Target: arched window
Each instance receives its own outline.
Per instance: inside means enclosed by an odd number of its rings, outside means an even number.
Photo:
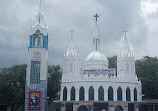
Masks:
[[[89,100],[94,100],[94,88],[91,86],[89,89]]]
[[[71,89],[71,100],[75,100],[75,88],[73,86]]]
[[[82,86],[79,91],[79,100],[84,100],[85,96],[85,92],[83,86]]]
[[[134,101],[137,101],[137,91],[135,87],[134,92]]]
[[[117,99],[118,101],[122,101],[122,90],[120,86],[117,90]]]
[[[70,72],[72,73],[73,70],[72,63],[70,63]]]
[[[129,74],[129,64],[127,62],[126,67],[126,73]]]
[[[131,101],[131,96],[129,86],[126,90],[126,101]]]
[[[65,87],[63,91],[63,100],[66,101],[67,101],[67,88]]]
[[[108,90],[108,100],[113,100],[113,88],[110,86]]]
[[[100,86],[98,92],[98,100],[104,100],[104,90],[102,86]]]

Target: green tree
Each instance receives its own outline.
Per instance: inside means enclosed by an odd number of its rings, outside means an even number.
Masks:
[[[12,106],[12,111],[16,111],[19,106],[24,106],[25,102],[25,89],[26,65],[15,65],[10,68],[2,68],[0,71],[0,105]],[[50,65],[49,67],[48,65],[48,72],[50,76],[50,78],[48,78],[48,95],[50,98],[50,100],[54,100],[57,96],[58,91],[59,93],[60,87],[61,76],[62,72],[61,69],[59,65],[55,66],[54,65]]]
[[[49,74],[48,83],[48,97],[50,97],[49,100],[49,102],[53,101],[58,95],[59,90],[60,92],[60,85],[61,81],[62,71],[59,65],[55,66],[54,65],[50,65],[48,68],[48,76]]]
[[[111,56],[113,57],[108,57],[109,64],[109,68],[115,68],[116,70],[117,66],[117,56]]]
[[[0,75],[0,104],[3,105],[7,105],[11,106],[13,111],[16,111],[19,106],[24,105],[24,100],[25,96],[24,98],[25,90],[25,79],[26,69],[26,65],[16,65],[10,68],[5,68],[1,70]]]
[[[138,76],[139,80],[140,79],[142,83],[142,90],[143,94],[145,94],[144,98],[147,99],[157,99],[158,97],[158,61],[157,57],[153,57],[145,56],[141,59],[136,61],[136,72]]]

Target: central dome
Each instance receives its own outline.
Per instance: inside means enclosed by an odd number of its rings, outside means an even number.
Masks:
[[[85,63],[85,69],[108,69],[108,60],[106,56],[98,51],[92,51],[87,57]]]
[[[92,51],[87,57],[86,61],[101,61],[108,62],[107,57],[103,54],[97,51]]]

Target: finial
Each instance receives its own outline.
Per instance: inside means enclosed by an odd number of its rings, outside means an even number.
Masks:
[[[100,16],[96,13],[97,14],[93,16],[96,18],[96,21],[97,21],[97,18]]]
[[[126,33],[125,34],[125,38],[126,36],[128,31],[126,30],[122,32]]]

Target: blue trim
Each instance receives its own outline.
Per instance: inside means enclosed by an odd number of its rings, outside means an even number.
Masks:
[[[45,36],[44,34],[43,39],[43,48],[49,49],[48,48],[48,36]]]
[[[44,35],[41,33],[43,35],[42,40],[43,38],[43,43],[41,47],[34,47],[33,44],[33,35],[35,34],[31,35],[30,36],[30,43],[28,48],[44,48],[48,49],[48,35]]]
[[[90,103],[88,102],[99,103],[110,103],[114,102],[123,103],[146,103],[144,102],[129,101],[55,101],[53,102],[60,103],[64,102],[67,103],[73,103],[71,102],[75,103],[79,103],[83,102],[84,103],[85,102]]]
[[[61,82],[64,83],[74,83],[87,82],[100,82],[113,83],[125,83],[136,84],[140,84],[138,83],[126,82],[119,82],[107,81],[79,81],[75,82]]]
[[[30,48],[32,48],[32,35],[30,35]]]

